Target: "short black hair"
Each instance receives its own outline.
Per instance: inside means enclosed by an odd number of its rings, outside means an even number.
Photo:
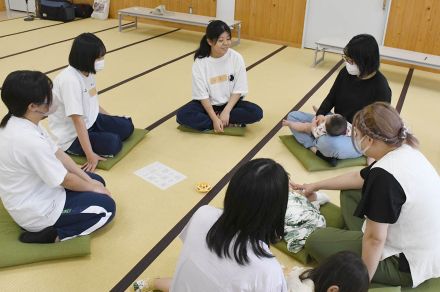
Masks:
[[[331,256],[316,268],[305,271],[300,277],[301,280],[310,279],[314,282],[316,292],[324,292],[328,291],[328,288],[334,285],[338,286],[340,292],[367,292],[369,288],[369,274],[367,268],[359,255],[350,251],[341,251]]]
[[[8,112],[2,120],[0,124],[0,128],[4,128],[12,115],[18,117],[23,117],[27,111],[29,105],[33,103],[38,105],[46,103],[51,106],[52,100],[52,81],[44,73],[37,71],[29,71],[14,71],[7,76],[3,84],[1,94],[1,98],[8,110]]]
[[[95,63],[96,59],[103,57],[106,53],[106,49],[104,43],[98,37],[91,33],[83,33],[76,37],[73,42],[69,56],[69,65],[80,71],[96,74],[95,67]]]
[[[327,134],[331,136],[337,136],[345,134],[347,130],[347,121],[342,115],[338,114],[334,114],[329,117],[325,124]]]
[[[371,74],[379,69],[380,64],[380,60],[379,49],[378,44],[376,40],[372,35],[366,34],[360,34],[352,38],[346,46],[343,51],[346,56],[354,61],[354,62],[359,68],[360,73],[359,77],[365,77]]]
[[[278,242],[284,234],[284,223],[288,200],[289,184],[288,174],[281,165],[270,159],[261,158],[253,160],[241,166],[232,178],[226,191],[223,213],[210,229],[206,237],[206,241],[209,249],[214,252],[221,258],[231,258],[241,265],[249,263],[248,251],[250,247],[256,256],[269,258],[274,257],[260,244],[264,241],[267,245]]]

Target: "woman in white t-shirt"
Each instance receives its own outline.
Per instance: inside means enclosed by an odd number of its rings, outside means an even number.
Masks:
[[[52,103],[52,82],[47,76],[40,72],[34,71],[16,71],[8,75],[4,82],[1,93],[2,100],[8,109],[7,113],[0,123],[0,197],[5,208],[17,224],[26,231],[20,235],[20,241],[28,243],[51,243],[61,240],[66,240],[77,236],[89,234],[109,223],[114,217],[116,208],[114,200],[110,197],[110,193],[104,185],[104,180],[96,174],[87,174],[76,165],[71,158],[54,144],[44,129],[38,124],[53,110]]]
[[[287,207],[289,187],[289,178],[282,166],[270,159],[255,159],[242,166],[233,176],[228,186],[225,197],[223,210],[209,206],[203,206],[198,209],[180,235],[183,242],[183,246],[174,276],[171,284],[171,279],[157,279],[148,284],[149,288],[154,288],[162,291],[185,292],[193,291],[228,292],[263,291],[268,292],[274,291],[279,292],[287,291],[286,283],[282,269],[279,263],[269,250],[269,245],[279,241],[284,233],[284,219]]]
[[[237,52],[230,48],[231,44],[231,31],[227,24],[219,20],[214,20],[208,26],[206,32],[201,41],[200,46],[196,52],[194,58],[194,63],[192,69],[192,101],[180,109],[177,113],[177,121],[178,123],[200,131],[213,129],[217,132],[223,132],[225,126],[242,126],[257,122],[263,118],[263,110],[256,104],[243,100],[248,92],[246,69],[242,56]]]
[[[326,228],[315,230],[306,241],[306,250],[319,262],[340,250],[350,250],[361,255],[368,269],[370,279],[374,282],[396,286],[417,286],[428,279],[440,277],[440,223],[438,212],[440,205],[440,178],[436,170],[421,152],[417,149],[418,141],[408,130],[396,110],[388,103],[376,102],[357,112],[353,119],[353,143],[359,152],[377,161],[360,171],[354,171],[338,177],[303,185],[296,185],[296,189],[303,189],[306,196],[321,189],[348,190],[363,189],[359,192],[341,193],[341,210],[347,229]]]
[[[126,140],[132,133],[134,128],[131,118],[112,116],[99,105],[95,76],[96,72],[104,69],[104,57],[106,49],[102,41],[96,36],[90,33],[84,33],[75,38],[69,56],[69,66],[65,69],[55,78],[53,91],[54,97],[54,103],[57,108],[55,112],[49,116],[49,126],[52,133],[56,136],[59,147],[70,154],[86,156],[87,161],[82,168],[87,171],[94,171],[99,161],[117,154],[122,148],[122,141]]]

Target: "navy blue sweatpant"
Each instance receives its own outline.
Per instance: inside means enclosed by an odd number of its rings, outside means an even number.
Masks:
[[[200,131],[213,129],[212,121],[208,114],[199,100],[194,100],[189,103],[178,110],[176,117],[178,123]],[[263,110],[256,104],[243,100],[239,100],[230,113],[230,118],[229,123],[234,124],[249,124],[257,122],[261,120],[263,116]],[[216,113],[220,113],[226,105],[220,106],[213,106],[213,108]]]
[[[60,240],[67,240],[78,236],[87,235],[104,226],[110,222],[115,217],[116,207],[114,200],[110,196],[103,194],[92,192],[77,192],[66,189],[66,202],[62,213],[54,225],[57,231]],[[87,173],[90,177],[105,184],[103,178],[96,174],[92,173]]]
[[[112,116],[99,113],[95,123],[88,130],[89,137],[92,148],[95,153],[101,156],[115,156],[122,148],[122,141],[126,140],[134,131],[134,127],[131,118]],[[78,138],[77,137],[66,152],[72,154],[81,155],[85,155]]]

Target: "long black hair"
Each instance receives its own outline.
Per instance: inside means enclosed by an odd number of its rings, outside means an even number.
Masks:
[[[227,189],[224,201],[224,210],[221,216],[211,228],[205,238],[209,249],[214,252],[221,258],[232,258],[241,265],[249,264],[248,248],[250,246],[257,257],[274,257],[260,244],[263,242],[269,245],[278,241],[284,235],[284,222],[288,199],[289,183],[288,175],[281,165],[270,159],[255,159],[243,165],[232,178]]]
[[[220,20],[214,20],[209,23],[207,27],[205,35],[201,38],[200,45],[196,52],[195,51],[194,59],[201,58],[209,57],[211,52],[211,47],[208,42],[208,39],[215,44],[222,33],[226,32],[230,35],[228,36],[231,37],[231,31],[229,26],[224,22]]]
[[[106,48],[102,40],[95,35],[91,33],[82,33],[74,39],[69,56],[69,65],[70,65],[80,71],[96,74],[95,65],[96,59],[103,57],[106,53]]]
[[[369,287],[369,276],[367,268],[360,257],[360,256],[350,251],[344,251],[334,254],[316,268],[305,271],[300,277],[301,280],[310,279],[314,282],[315,288],[314,292],[327,292],[329,287],[335,285],[339,287],[339,292],[367,292]]]
[[[343,51],[346,56],[353,60],[355,64],[359,67],[360,74],[359,77],[365,77],[371,74],[379,69],[380,64],[380,60],[379,49],[378,44],[376,40],[372,35],[366,34],[361,34],[353,37],[346,46]]]
[[[5,127],[11,116],[23,117],[27,110],[29,105],[33,103],[38,105],[46,103],[51,106],[52,100],[52,81],[44,74],[38,71],[14,71],[7,76],[3,84],[1,94],[1,99],[8,109],[8,113],[4,117],[0,123],[0,128]]]

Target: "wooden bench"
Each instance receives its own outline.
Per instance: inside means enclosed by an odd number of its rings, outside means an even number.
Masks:
[[[409,64],[440,70],[440,56],[423,53],[407,50],[383,46],[379,46],[380,55],[382,59],[383,59]],[[343,54],[343,49],[348,42],[348,40],[333,38],[323,38],[316,42],[316,46],[315,50],[313,67],[315,66],[324,60],[325,52],[330,52]],[[321,51],[322,55],[319,59],[318,55]]]
[[[146,18],[151,19],[171,22],[184,24],[198,26],[206,27],[210,22],[217,18],[213,17],[199,15],[184,13],[168,11],[162,14],[158,14],[154,13],[154,9],[147,8],[141,7],[130,7],[118,11],[119,25],[119,30],[120,32],[125,29],[132,28],[132,27],[137,28],[138,18]],[[237,39],[232,45],[236,45],[240,43],[241,21],[235,20],[231,23],[226,24],[232,29],[237,29]],[[135,18],[134,24],[126,25],[122,26],[122,20],[123,16],[130,16]]]

